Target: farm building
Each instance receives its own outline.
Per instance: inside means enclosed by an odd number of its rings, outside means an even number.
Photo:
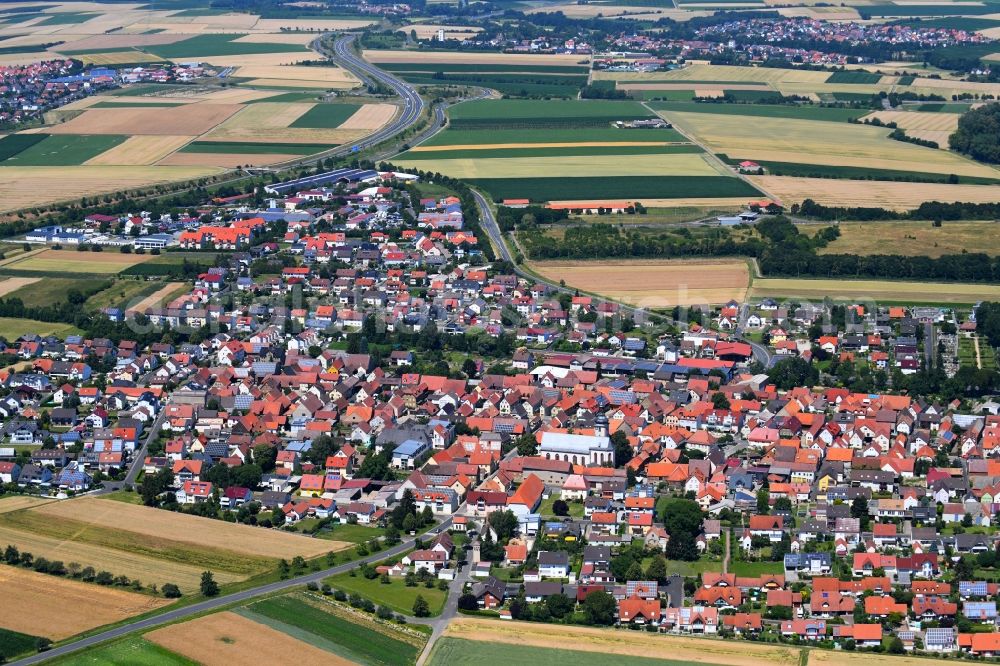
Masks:
[[[174,237],[169,234],[150,234],[150,235],[139,237],[134,240],[134,245],[136,248],[151,249],[163,249],[174,242]]]

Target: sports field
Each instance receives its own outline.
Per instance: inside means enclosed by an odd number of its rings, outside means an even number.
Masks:
[[[561,626],[557,632],[543,624],[461,617],[451,621],[444,633],[445,638],[455,638],[482,643],[504,645],[494,650],[479,648],[478,656],[487,655],[487,659],[503,659],[502,654],[510,645],[562,652],[568,650],[587,653],[599,653],[603,655],[603,663],[607,663],[608,655],[645,658],[651,660],[664,660],[671,666],[687,663],[702,663],[721,666],[795,666],[799,665],[800,649],[792,647],[780,647],[742,641],[726,641],[708,638],[669,636],[639,632],[571,626]],[[534,659],[526,663],[547,663],[544,652],[533,655]],[[511,660],[484,662],[490,664],[511,663]],[[443,665],[453,662],[435,660],[434,663]],[[556,654],[557,664],[567,663]]]
[[[1000,285],[951,283],[915,282],[876,280],[781,278],[755,278],[749,295],[754,299],[768,296],[802,298],[819,301],[824,299],[843,300],[869,299],[879,301],[961,304],[975,303],[982,300],[995,300],[1000,298]]]
[[[992,255],[1000,255],[1000,230],[997,223],[987,221],[945,222],[939,227],[934,227],[931,222],[903,221],[881,221],[877,222],[839,222],[840,236],[818,252],[822,254],[847,254],[866,255],[890,253],[911,256],[924,256],[937,257],[947,254],[958,254],[964,251],[982,252]],[[800,230],[810,234],[826,225],[800,225]]]
[[[65,638],[93,628],[119,621],[128,617],[153,610],[170,602],[165,599],[130,592],[120,589],[85,583],[36,572],[23,568],[0,565],[0,596],[4,600],[0,607],[0,626],[24,633],[45,636],[54,640]]]
[[[749,272],[745,262],[737,260],[625,260],[607,261],[595,260],[591,261],[551,261],[533,262],[529,264],[531,270],[552,281],[565,281],[567,286],[621,301],[639,307],[658,308],[693,305],[724,303],[732,299],[744,301],[749,283]]]

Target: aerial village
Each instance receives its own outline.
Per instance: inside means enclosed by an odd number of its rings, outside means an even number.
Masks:
[[[975,332],[976,322],[942,308],[759,302],[698,309],[669,318],[519,277],[507,263],[489,260],[479,226],[468,223],[460,196],[419,197],[408,174],[349,169],[270,186],[261,196],[219,201],[186,217],[91,216],[76,229],[42,228],[26,235],[29,243],[130,245],[137,251],[217,250],[219,265],[186,276],[189,289],[162,305],[105,312],[111,321],[132,323],[137,335],[106,338],[24,336],[3,346],[11,365],[0,377],[0,482],[5,492],[63,497],[163,484],[142,498],[153,506],[270,528],[353,525],[379,530],[400,503],[414,507],[424,523],[403,525],[406,532],[438,526],[417,549],[371,573],[391,577],[417,574],[464,583],[459,609],[539,622],[576,618],[594,624],[836,647],[993,657],[999,654],[995,519],[1000,502],[1000,404],[986,400],[945,402],[892,392],[890,377],[916,372],[924,361],[920,341],[935,335],[947,369],[957,337]],[[867,386],[839,387],[831,361],[867,368]]]

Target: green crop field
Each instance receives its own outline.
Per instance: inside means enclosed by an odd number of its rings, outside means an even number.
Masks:
[[[577,127],[604,126],[618,120],[629,120],[650,117],[651,112],[640,104],[632,101],[572,100],[481,100],[459,105],[450,110],[450,127],[456,129],[485,129],[557,127]]]
[[[0,337],[11,342],[24,335],[32,333],[43,336],[52,335],[63,338],[67,335],[76,334],[80,332],[77,328],[70,324],[54,322],[45,322],[28,319],[24,319],[0,317]]]
[[[962,5],[955,3],[943,3],[941,4],[884,4],[859,6],[858,10],[862,17],[910,17],[963,15],[972,16],[997,13],[997,6],[989,3],[981,5]]]
[[[102,645],[48,662],[54,666],[196,666],[197,663],[159,646],[138,636],[133,636],[118,641]]]
[[[502,94],[522,97],[535,96],[574,97],[587,80],[586,75],[576,76],[533,74],[496,74],[490,73],[482,74],[460,73],[411,74],[403,73],[400,77],[411,83],[422,85],[445,85],[476,86],[494,89]]]
[[[358,111],[360,105],[350,104],[317,104],[291,123],[290,127],[297,128],[315,128],[328,129],[337,128]]]
[[[949,174],[923,172],[865,167],[820,165],[762,160],[754,160],[767,170],[768,175],[819,178],[938,183],[952,183],[993,185],[1000,184],[1000,179],[970,176],[955,176],[958,180],[954,182]],[[721,154],[717,156],[733,166],[742,160],[731,159]]]
[[[71,166],[80,165],[92,158],[124,142],[129,137],[118,135],[46,135],[43,140],[28,147],[4,161],[4,166]]]
[[[916,76],[912,75],[905,75],[898,78],[897,84],[903,86],[907,86],[912,85],[915,80],[916,80]]]
[[[436,643],[429,660],[430,666],[507,666],[511,664],[543,664],[547,666],[605,666],[610,663],[625,666],[688,666],[689,662],[659,659],[607,653],[527,646],[443,637]],[[709,662],[699,662],[708,666]]]
[[[1,628],[0,629],[0,661],[5,661],[21,654],[35,649],[37,637]]]
[[[5,299],[18,298],[27,305],[44,307],[68,302],[68,291],[75,289],[88,297],[110,286],[110,280],[95,278],[87,279],[48,277],[24,286],[4,296]]]
[[[485,159],[498,158],[548,157],[619,155],[665,154],[701,153],[703,149],[692,144],[670,145],[647,144],[643,145],[570,146],[481,149],[470,149],[411,151],[404,154],[398,159],[413,160],[429,160],[479,158]]]
[[[609,126],[605,128],[579,129],[572,128],[532,129],[494,129],[490,130],[456,129],[449,128],[445,131],[439,133],[420,145],[429,146],[508,144],[567,143],[599,142],[687,142],[686,137],[672,129],[649,129],[635,130],[617,129]]]
[[[782,118],[793,118],[807,120],[819,120],[835,122],[843,122],[866,115],[870,111],[866,109],[853,109],[802,105],[733,104],[709,102],[652,102],[649,106],[656,111],[704,113]]]
[[[447,596],[447,592],[437,589],[436,585],[432,588],[427,588],[422,585],[407,587],[402,579],[393,578],[389,584],[384,584],[377,578],[369,580],[360,575],[351,577],[348,572],[325,579],[333,588],[342,590],[348,593],[356,593],[378,605],[385,605],[400,613],[412,614],[412,608],[417,595],[423,596],[428,603],[431,614],[435,616],[440,614]]]
[[[695,97],[693,88],[690,90],[630,90],[630,96],[637,99],[648,100],[671,101],[690,101]]]
[[[614,177],[536,178],[499,178],[468,180],[469,183],[490,193],[495,200],[514,198],[527,198],[533,201],[610,199],[621,200],[700,198],[758,197],[762,194],[746,181],[734,177],[718,176],[643,176],[639,177],[618,176]]]
[[[0,138],[0,162],[5,161],[34,145],[42,141],[50,135],[43,134],[12,134]]]
[[[320,98],[320,94],[309,92],[290,92],[279,94],[269,97],[242,102],[245,104],[254,104],[263,102],[272,103],[287,103],[310,102],[316,102]]]
[[[141,49],[157,57],[172,59],[178,58],[241,55],[275,53],[308,52],[308,48],[302,45],[282,43],[265,43],[235,42],[242,34],[202,34],[176,43],[148,46]]]
[[[914,20],[902,22],[905,24],[917,28],[935,28],[972,31],[987,29],[1000,26],[1000,21],[992,19],[955,16],[936,18],[924,20]]]
[[[830,84],[874,84],[879,82],[882,75],[862,70],[845,70],[832,73],[826,80],[825,83]]]
[[[922,112],[952,113],[963,114],[971,108],[971,103],[923,103],[916,105],[903,107],[907,110]]]
[[[392,666],[408,666],[414,664],[422,647],[417,639],[394,632],[390,626],[352,622],[348,613],[322,601],[299,595],[286,595],[255,603],[238,612],[281,631],[286,631],[298,639],[335,653],[356,663]]]
[[[587,66],[580,66],[524,64],[505,65],[495,64],[463,64],[441,63],[379,63],[380,68],[393,72],[402,74],[409,73],[505,73],[558,74],[573,74],[586,76]]]
[[[179,152],[196,153],[251,154],[287,154],[308,155],[328,150],[335,146],[324,144],[281,143],[260,143],[213,141],[208,140],[204,141],[196,141],[185,145]]]

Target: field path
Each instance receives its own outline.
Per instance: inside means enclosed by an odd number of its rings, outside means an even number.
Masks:
[[[770,199],[780,203],[781,200],[760,184],[752,182],[747,176],[730,167],[717,157],[715,153],[705,144],[698,140],[694,134],[682,128],[674,122],[661,115],[651,108],[647,102],[643,102],[642,106],[659,118],[662,118],[670,122],[673,129],[684,136],[689,141],[703,150],[705,160],[719,169],[720,173],[726,175],[734,175],[748,184],[764,193]]]
[[[977,369],[982,369],[982,365],[980,348],[978,336],[973,336],[974,347],[976,356],[976,361]]]

